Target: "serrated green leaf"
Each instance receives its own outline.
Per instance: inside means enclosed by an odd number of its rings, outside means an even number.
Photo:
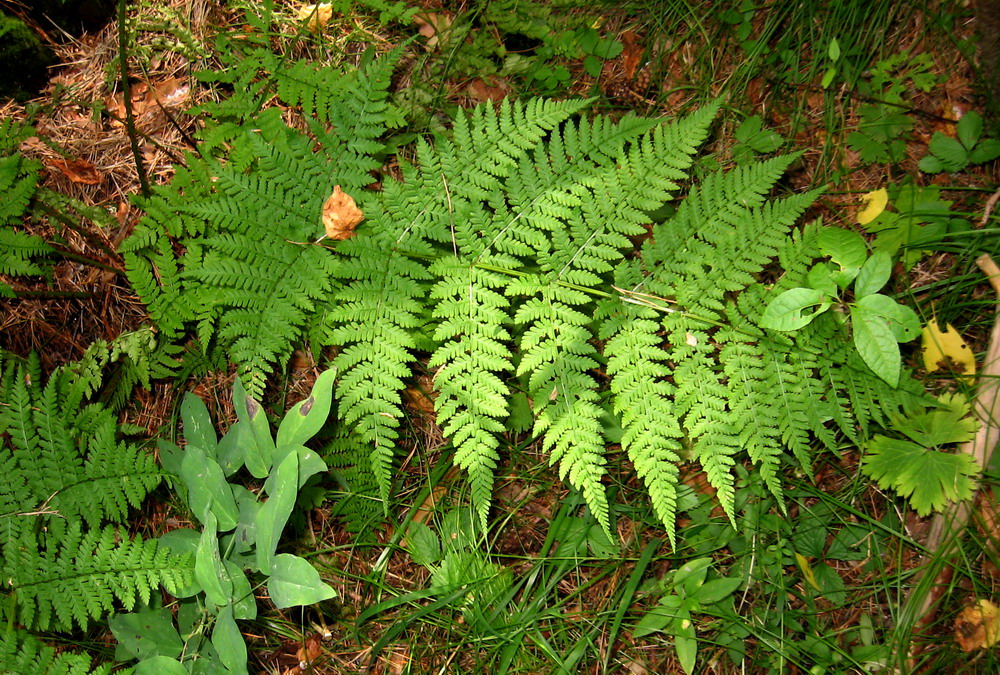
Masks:
[[[854,344],[863,360],[876,375],[893,387],[898,386],[901,364],[901,358],[898,344],[887,322],[881,315],[872,313],[857,305],[853,305],[850,309],[853,331]]]
[[[979,468],[974,459],[966,454],[954,454],[928,449],[910,441],[877,436],[868,444],[866,454],[862,459],[862,472],[875,480],[882,489],[891,489],[907,499],[920,516],[927,516],[933,511],[940,511],[951,501],[956,502],[972,498],[974,484],[972,477],[978,475]]]
[[[981,136],[983,128],[983,119],[979,114],[974,111],[969,111],[965,113],[956,126],[956,133],[959,141],[966,149],[970,151],[975,147]]]
[[[925,173],[932,174],[940,173],[945,170],[945,166],[943,162],[933,155],[925,155],[918,163],[919,170]]]
[[[929,152],[939,160],[946,171],[955,172],[964,168],[969,163],[969,154],[959,141],[940,132],[934,132],[928,147]]]
[[[759,322],[760,327],[781,331],[792,331],[797,330],[807,325],[817,316],[828,309],[831,305],[824,292],[811,288],[793,288],[782,293],[769,302]],[[808,308],[815,308],[812,312],[806,313],[802,311]]]
[[[992,161],[1000,156],[1000,140],[994,139],[984,139],[969,153],[969,162],[975,164],[980,164]]]
[[[274,557],[271,575],[268,581],[268,590],[272,601],[278,609],[301,605],[314,604],[337,596],[336,591],[321,580],[319,573],[308,561],[290,554],[281,554]]]

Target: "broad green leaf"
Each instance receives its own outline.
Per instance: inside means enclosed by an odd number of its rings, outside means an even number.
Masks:
[[[216,459],[226,477],[233,475],[244,465],[244,439],[241,430],[244,426],[238,422],[229,429],[229,430],[218,443]]]
[[[974,111],[969,111],[963,115],[956,126],[956,133],[959,141],[966,149],[970,151],[975,147],[981,136],[984,124],[983,119],[979,114]]]
[[[168,607],[154,610],[148,609],[127,613],[118,613],[109,618],[109,626],[120,645],[131,657],[141,661],[158,655],[174,658],[180,657],[184,644],[174,625],[172,613]]]
[[[658,604],[645,614],[636,624],[632,632],[633,638],[641,638],[656,632],[663,632],[677,615],[677,609],[662,604]]]
[[[257,525],[257,560],[260,571],[267,575],[271,573],[272,560],[282,532],[294,506],[297,494],[299,456],[295,451],[287,455],[269,479],[272,489],[269,497],[260,510]]]
[[[231,605],[234,619],[243,620],[254,620],[257,616],[257,608],[255,595],[245,572],[235,563],[228,559],[223,561],[233,585]]]
[[[233,607],[228,605],[221,608],[217,616],[212,635],[212,642],[222,662],[232,673],[247,673],[247,651],[245,641],[233,617]]]
[[[333,386],[337,370],[332,368],[325,371],[317,378],[310,396],[297,404],[287,412],[280,425],[277,434],[277,446],[292,445],[302,445],[320,431],[329,417],[333,396]]]
[[[828,309],[831,304],[823,292],[812,288],[794,288],[782,293],[770,301],[761,317],[759,325],[764,328],[781,331],[792,331],[797,330],[809,324],[815,317]],[[802,311],[810,308],[816,308],[808,314]]]
[[[711,580],[703,584],[694,594],[693,598],[701,607],[705,607],[721,601],[729,597],[743,582],[742,578],[730,577],[724,577]]]
[[[675,572],[673,582],[675,589],[683,584],[688,597],[690,597],[702,584],[707,574],[708,569],[712,564],[712,558],[700,558],[688,562],[683,565]]]
[[[195,565],[195,578],[205,591],[207,599],[216,605],[220,606],[228,604],[232,591],[232,584],[222,562],[217,539],[214,514],[209,511],[200,539],[196,554]]]
[[[233,486],[234,493],[239,509],[239,517],[237,525],[233,533],[234,538],[233,553],[245,553],[251,551],[256,543],[256,529],[262,503],[258,501],[255,495],[241,486]]]
[[[901,364],[901,358],[897,341],[883,316],[866,311],[863,307],[855,305],[850,308],[853,330],[854,344],[863,360],[876,375],[893,387],[898,386]]]
[[[866,261],[868,257],[868,250],[864,240],[857,232],[839,227],[823,227],[817,240],[822,253],[827,256],[840,267],[840,271],[832,273],[831,277],[839,287],[845,288],[853,281],[861,267]]]
[[[838,288],[832,277],[834,271],[830,263],[826,262],[821,262],[816,264],[812,267],[807,275],[806,282],[808,287],[822,292],[831,298],[838,296]]]
[[[139,662],[133,671],[135,675],[189,675],[188,670],[176,659],[165,656],[156,656]]]
[[[892,333],[895,340],[899,342],[907,342],[915,338],[920,334],[921,326],[919,318],[911,308],[900,304],[888,297],[880,294],[872,294],[861,298],[857,301],[856,305],[867,313],[879,316],[884,320]]]
[[[934,132],[932,139],[928,146],[928,151],[941,162],[945,170],[949,172],[959,171],[967,165],[969,160],[968,152],[959,141],[940,132]]]
[[[856,232],[843,228],[827,226],[821,229],[817,240],[822,253],[844,268],[860,268],[867,259],[867,247],[862,237]]]
[[[327,466],[317,453],[301,445],[279,445],[275,451],[275,463],[281,463],[289,453],[297,453],[299,457],[299,477],[297,489],[300,489],[311,476],[327,470]],[[267,494],[271,494],[271,477],[265,482],[264,489]]]
[[[229,531],[237,525],[239,515],[230,485],[226,480],[222,468],[199,447],[190,444],[185,447],[181,470],[181,476],[188,490],[190,508],[201,523],[205,524],[209,508],[216,515],[219,532]]]
[[[970,152],[969,158],[970,163],[979,164],[989,162],[1000,157],[1000,140],[994,139],[984,139]]]
[[[201,447],[211,459],[215,458],[218,439],[208,410],[201,398],[189,392],[184,395],[181,407],[181,412],[183,423],[183,433],[187,444]]]
[[[675,649],[679,662],[687,675],[692,675],[696,664],[697,652],[697,640],[694,626],[687,609],[682,609],[682,615],[673,620],[670,632],[674,635]]]
[[[272,465],[275,446],[266,414],[258,402],[247,394],[239,378],[234,381],[233,398],[234,406],[243,429],[240,433],[244,456],[244,461],[248,470],[256,478],[265,478],[269,473]]]
[[[321,580],[319,573],[308,561],[290,554],[281,554],[274,557],[271,575],[268,581],[268,591],[272,601],[278,609],[301,605],[313,604],[336,597],[336,591]]]
[[[969,499],[973,496],[974,478],[980,470],[974,459],[966,454],[955,454],[928,449],[910,441],[877,436],[868,444],[861,466],[862,472],[875,480],[882,489],[892,489],[908,500],[920,517],[943,509],[949,501],[955,502]]]
[[[891,257],[885,251],[876,251],[866,262],[859,272],[854,284],[855,298],[861,298],[876,293],[886,284],[890,277],[892,266]]]

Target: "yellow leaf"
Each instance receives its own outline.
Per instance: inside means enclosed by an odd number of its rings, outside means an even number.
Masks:
[[[976,372],[975,356],[958,333],[950,324],[946,324],[946,329],[942,331],[935,320],[931,319],[922,330],[922,351],[925,370],[932,372],[946,368],[962,376],[973,376]]]
[[[322,221],[327,238],[338,240],[343,240],[353,236],[356,225],[362,221],[364,216],[361,210],[357,208],[356,203],[350,195],[342,191],[339,185],[335,185],[333,192],[323,205],[322,212]]]
[[[998,616],[1000,609],[987,599],[981,599],[974,605],[966,606],[955,620],[955,640],[964,651],[969,652],[977,648],[988,649],[1000,641],[1000,624],[998,624]]]
[[[331,19],[333,10],[331,3],[321,3],[303,6],[298,12],[297,17],[299,21],[308,21],[307,28],[314,33],[319,33],[324,29]]]
[[[795,553],[795,557],[798,565],[807,583],[813,587],[816,591],[821,591],[817,581],[807,558],[798,553]]]
[[[888,203],[888,194],[886,189],[882,188],[863,195],[861,199],[866,205],[857,213],[857,222],[861,225],[866,225],[871,222],[883,212]]]

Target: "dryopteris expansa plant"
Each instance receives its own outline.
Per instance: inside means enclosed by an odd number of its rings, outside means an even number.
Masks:
[[[729,517],[735,517],[733,465],[745,449],[771,492],[781,497],[780,465],[787,450],[809,474],[813,439],[833,448],[829,419],[853,439],[914,398],[910,379],[892,388],[871,372],[834,319],[822,316],[792,336],[770,331],[760,323],[765,307],[775,295],[801,285],[820,250],[817,223],[791,229],[817,192],[766,199],[795,156],[781,157],[712,175],[691,191],[670,219],[651,227],[649,214],[674,196],[719,107],[717,102],[675,123],[637,118],[578,117],[589,102],[540,100],[484,105],[456,116],[451,134],[416,141],[412,162],[399,158],[399,177],[383,176],[381,192],[363,190],[381,132],[395,119],[384,99],[392,62],[383,60],[348,76],[364,93],[322,79],[323,97],[296,93],[318,116],[309,136],[286,126],[272,110],[235,135],[227,160],[192,158],[172,185],[161,189],[130,246],[130,270],[153,315],[175,338],[194,325],[204,347],[216,343],[250,375],[248,391],[259,394],[267,371],[284,361],[299,338],[336,348],[339,442],[330,462],[345,469],[349,493],[374,485],[383,504],[389,502],[400,425],[405,416],[400,397],[418,360],[434,370],[438,423],[455,448],[455,461],[469,473],[475,507],[485,523],[514,397],[531,402],[535,434],[562,476],[581,491],[598,522],[609,532],[612,514],[603,486],[609,445],[608,415],[621,420],[621,445],[648,487],[656,513],[672,535],[680,462],[696,459],[703,467]],[[323,202],[337,185],[355,200],[366,218],[352,239],[320,245]],[[187,248],[180,260],[171,251],[174,238]],[[365,143],[349,140],[360,129]]]

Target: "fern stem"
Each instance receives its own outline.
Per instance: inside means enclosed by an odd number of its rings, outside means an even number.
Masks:
[[[111,258],[118,257],[116,253],[102,241],[82,227],[82,225],[58,210],[43,201],[38,201],[38,206],[46,215],[71,229],[106,254]]]
[[[118,7],[118,20],[119,58],[123,99],[126,115],[126,128],[137,171],[142,196],[149,195],[149,185],[139,146],[135,122],[135,117],[131,102],[131,95],[128,75],[127,58],[127,33],[125,25],[126,13],[126,0],[119,0]]]

